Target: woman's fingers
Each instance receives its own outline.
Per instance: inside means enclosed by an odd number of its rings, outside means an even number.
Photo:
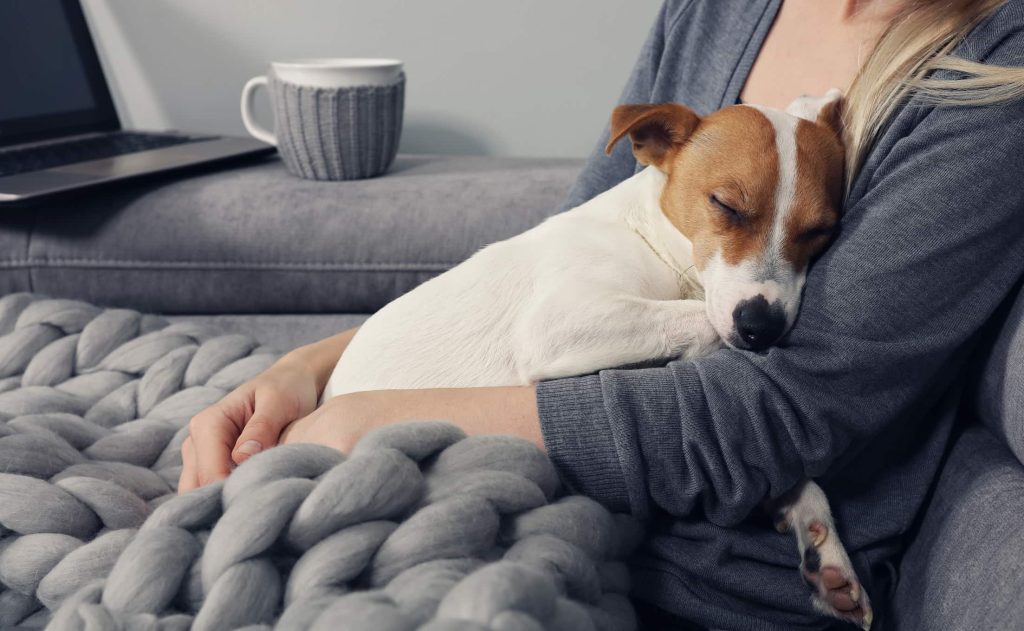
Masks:
[[[257,395],[254,413],[245,425],[233,446],[231,457],[235,463],[240,464],[250,457],[278,443],[282,432],[299,414],[297,403],[278,393],[271,393],[265,396]]]
[[[181,451],[183,467],[179,478],[178,489],[179,494],[185,493],[197,487],[195,452],[194,446],[190,437],[186,437],[181,446]]]
[[[233,466],[230,455],[239,431],[239,425],[230,418],[219,404],[207,409],[191,419],[189,426],[190,437],[195,453],[195,474],[197,486],[202,486],[227,477]]]

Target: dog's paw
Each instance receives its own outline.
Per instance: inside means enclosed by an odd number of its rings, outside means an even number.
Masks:
[[[866,630],[870,629],[874,617],[868,596],[860,584],[849,558],[836,533],[826,524],[820,521],[812,521],[806,526],[805,531],[798,539],[802,546],[801,563],[801,574],[813,591],[812,602],[815,608],[828,615],[856,624]]]

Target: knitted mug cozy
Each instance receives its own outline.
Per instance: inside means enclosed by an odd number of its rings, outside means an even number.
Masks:
[[[321,88],[299,85],[284,81],[271,74],[270,84],[275,120],[278,149],[287,169],[294,175],[311,180],[347,180],[374,177],[385,172],[396,155],[401,134],[404,108],[405,76],[403,72],[394,83],[386,85],[376,85],[341,88]]]

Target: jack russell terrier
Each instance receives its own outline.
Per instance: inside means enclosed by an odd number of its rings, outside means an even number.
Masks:
[[[607,152],[628,133],[636,160],[647,168],[606,192],[515,237],[485,247],[468,260],[389,303],[365,322],[341,357],[324,392],[324,399],[356,391],[522,385],[636,363],[702,356],[725,345],[755,352],[776,344],[796,319],[808,263],[828,244],[838,219],[844,160],[841,132],[841,92],[832,90],[820,99],[802,97],[784,111],[748,105],[731,106],[702,118],[681,104],[625,105],[614,109]],[[781,529],[795,531],[803,575],[813,588],[812,602],[821,612],[870,627],[871,607],[836,532],[825,493],[814,482],[805,481],[770,506]]]

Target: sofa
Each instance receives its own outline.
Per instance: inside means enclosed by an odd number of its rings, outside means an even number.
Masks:
[[[400,155],[386,176],[362,181],[327,183],[294,179],[274,158],[219,171],[142,180],[125,187],[52,200],[31,208],[0,211],[0,295],[29,292],[166,315],[171,321],[201,323],[229,332],[243,332],[283,351],[356,325],[381,305],[466,258],[483,245],[518,234],[556,211],[582,165],[579,160]],[[1024,293],[1009,299],[998,316],[1002,326],[980,341],[958,434],[924,513],[901,561],[891,620],[901,630],[1024,629],[1024,505]]]

